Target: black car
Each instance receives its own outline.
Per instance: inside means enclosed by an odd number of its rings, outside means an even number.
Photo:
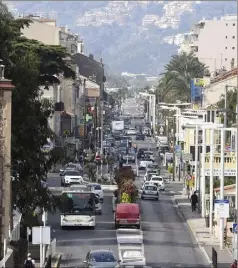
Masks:
[[[145,135],[141,133],[137,133],[136,136],[136,140],[143,140],[144,142],[145,138]]]

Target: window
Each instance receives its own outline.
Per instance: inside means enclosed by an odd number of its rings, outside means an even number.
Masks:
[[[225,58],[225,61],[227,61],[227,58]]]
[[[232,36],[233,39],[235,39],[235,36]]]
[[[226,23],[226,26],[228,26],[228,23]]]
[[[224,37],[227,39],[228,37],[229,36]]]
[[[227,47],[224,48],[227,49]]]
[[[233,26],[235,26],[235,23],[233,23]]]
[[[236,47],[232,47],[233,51],[235,48]]]

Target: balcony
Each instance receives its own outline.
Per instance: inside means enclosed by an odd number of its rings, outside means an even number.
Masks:
[[[224,157],[225,175],[226,176],[232,177],[236,176],[236,153],[226,153]],[[220,172],[221,155],[219,153],[215,153],[214,155],[213,162],[213,168],[214,168],[213,172],[214,176],[219,176]],[[211,161],[210,157],[210,153],[207,153],[205,157],[205,175],[208,176],[210,175],[210,161]]]

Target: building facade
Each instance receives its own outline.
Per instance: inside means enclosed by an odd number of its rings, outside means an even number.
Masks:
[[[226,89],[231,90],[235,88],[237,88],[238,80],[238,68],[234,68],[234,69],[228,72],[224,72],[212,79],[211,78],[210,84],[205,87],[203,91],[203,107],[206,108],[209,106],[217,104],[221,99],[222,95],[224,95],[226,90]]]
[[[223,17],[219,20],[215,18],[212,20],[203,20],[194,25],[192,31],[184,36],[184,40],[180,47],[179,52],[194,52],[195,56],[202,62],[207,65],[212,77],[218,71],[216,70],[224,69],[228,71],[233,67],[237,67],[237,16],[230,15]]]
[[[12,212],[11,187],[12,189],[11,180],[11,118],[11,112],[12,98],[11,100],[13,86],[10,81],[4,78],[4,65],[1,64],[0,67],[0,262],[5,254],[7,254],[7,249],[3,246],[9,238],[11,234],[12,216]]]

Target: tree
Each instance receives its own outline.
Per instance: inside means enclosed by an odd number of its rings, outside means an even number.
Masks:
[[[187,53],[183,53],[178,55],[173,56],[170,62],[165,66],[165,70],[164,77],[160,80],[156,91],[159,96],[160,101],[166,101],[173,102],[177,100],[186,101],[190,101],[190,83],[193,78],[202,78],[206,70],[206,66],[202,63],[195,57],[193,53],[185,54]]]
[[[229,128],[230,126],[236,122],[236,114],[237,96],[237,89],[232,89],[234,90],[228,90],[227,93],[227,109],[229,110],[227,113],[227,124]],[[224,109],[225,105],[225,97],[224,93],[221,97],[221,99],[217,104],[218,108]],[[222,120],[224,120],[224,117],[222,117]]]
[[[7,10],[5,5],[0,2],[0,47],[3,48],[0,52],[0,57],[6,65],[6,77],[12,80],[15,87],[12,93],[12,168],[17,175],[13,183],[13,201],[24,216],[30,211],[34,211],[38,207],[44,208],[50,210],[54,207],[53,197],[48,189],[44,187],[42,182],[46,180],[47,174],[56,160],[53,152],[46,153],[42,149],[49,138],[54,139],[54,134],[49,127],[48,120],[53,112],[53,104],[48,100],[43,98],[42,93],[42,88],[53,83],[59,83],[58,76],[63,74],[65,78],[75,78],[74,72],[64,59],[69,56],[64,48],[60,46],[53,46],[45,45],[35,40],[30,40],[21,36],[21,28],[28,27],[31,21],[23,19],[14,19]]]

